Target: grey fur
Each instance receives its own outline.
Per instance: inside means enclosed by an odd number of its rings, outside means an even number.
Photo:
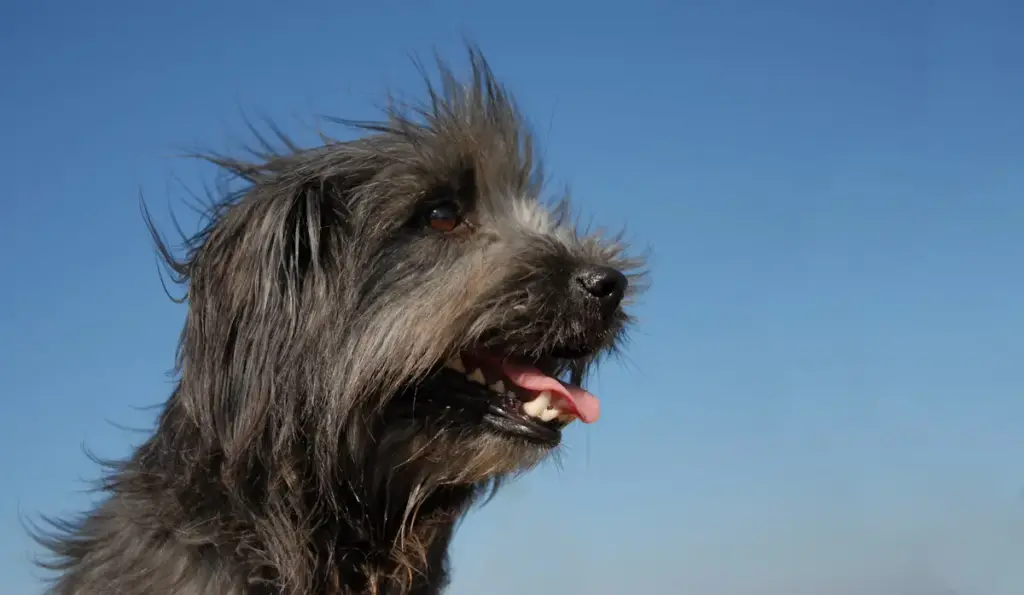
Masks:
[[[449,399],[457,390],[438,367],[459,351],[483,348],[531,360],[546,371],[581,383],[596,359],[619,348],[630,319],[621,307],[600,312],[573,292],[573,271],[590,264],[611,267],[631,275],[626,303],[637,290],[640,261],[626,256],[621,238],[579,234],[569,223],[567,202],[548,208],[540,200],[543,184],[532,141],[509,94],[497,83],[479,51],[471,49],[471,78],[463,83],[440,61],[440,85],[427,84],[428,101],[416,107],[391,106],[384,121],[351,123],[368,133],[355,141],[324,140],[323,146],[303,151],[283,138],[287,151],[260,150],[255,163],[214,156],[208,158],[245,182],[245,187],[214,202],[205,229],[187,241],[187,256],[176,260],[146,217],[162,255],[187,289],[188,312],[176,363],[178,380],[152,435],[127,460],[107,463],[103,503],[76,521],[52,520],[53,529],[36,535],[54,555],[42,565],[56,572],[51,595],[302,595],[319,594],[435,595],[447,584],[447,548],[458,520],[471,504],[508,477],[532,467],[553,452],[551,447],[504,434],[486,425],[472,403]],[[467,220],[460,233],[439,233],[421,226],[424,207],[445,198],[465,207]]]

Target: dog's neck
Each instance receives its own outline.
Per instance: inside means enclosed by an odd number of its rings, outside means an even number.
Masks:
[[[449,574],[447,554],[457,521],[443,516],[449,513],[445,512],[436,517],[419,519],[409,527],[408,534],[396,540],[391,548],[379,550],[369,557],[370,551],[352,551],[350,544],[339,543],[340,548],[348,548],[339,553],[339,559],[329,567],[329,593],[340,595],[370,594],[375,595],[438,595],[447,584]]]
[[[191,433],[201,431],[176,415],[172,406],[163,416],[157,433],[137,450],[130,463],[119,471],[115,491],[135,502],[140,524],[158,524],[180,544],[215,544],[216,555],[232,559],[242,550],[246,556],[237,558],[239,579],[253,585],[253,580],[302,587],[301,591],[291,587],[248,590],[244,593],[359,595],[437,595],[447,582],[447,553],[456,525],[481,490],[478,486],[436,486],[433,482],[393,468],[384,483],[370,482],[354,473],[339,476],[328,494],[299,479],[312,476],[315,470],[298,465],[286,474],[254,462],[247,476],[223,473],[218,452],[196,453],[184,449],[197,442]],[[261,568],[243,567],[255,558],[267,561]],[[308,457],[296,457],[297,465],[308,463]],[[213,552],[205,551],[195,555],[208,556]]]
[[[435,595],[442,591],[448,576],[448,551],[457,523],[474,499],[477,490],[469,485],[438,490],[425,497],[411,490],[384,495],[382,500],[379,493],[375,501],[359,508],[363,511],[356,522],[348,515],[335,519],[334,528],[326,528],[320,541],[327,547],[333,546],[332,562],[328,563],[332,586],[339,595],[371,594],[376,595]]]

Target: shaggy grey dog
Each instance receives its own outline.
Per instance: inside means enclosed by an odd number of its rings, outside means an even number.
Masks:
[[[109,464],[98,507],[75,521],[50,521],[54,527],[37,535],[54,556],[42,565],[57,573],[49,592],[56,595],[356,595],[434,595],[447,585],[447,550],[457,522],[471,504],[507,478],[543,461],[559,444],[563,427],[574,420],[596,421],[599,401],[579,386],[596,360],[620,347],[629,319],[622,306],[636,292],[640,261],[627,256],[620,238],[581,234],[570,222],[565,202],[541,202],[542,180],[529,135],[511,99],[475,48],[470,50],[471,78],[461,82],[440,62],[440,84],[427,83],[428,101],[408,108],[392,103],[383,122],[350,122],[366,132],[359,139],[300,150],[282,136],[287,151],[261,150],[255,163],[214,156],[212,160],[243,181],[244,188],[215,200],[205,229],[187,241],[187,255],[177,260],[146,218],[164,258],[187,288],[188,311],[177,358],[177,385],[162,410],[154,433],[125,460]]]

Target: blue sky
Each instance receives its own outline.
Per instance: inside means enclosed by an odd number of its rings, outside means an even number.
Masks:
[[[0,592],[21,595],[40,591],[18,516],[76,511],[89,501],[80,491],[97,470],[82,453],[83,444],[104,457],[122,455],[139,437],[114,426],[145,427],[171,387],[168,372],[184,310],[165,298],[137,203],[140,188],[166,230],[170,207],[190,223],[174,180],[200,188],[210,172],[173,155],[193,146],[230,150],[248,138],[240,114],[268,114],[302,138],[316,113],[368,118],[387,87],[419,91],[408,55],[438,49],[458,62],[463,33],[479,42],[538,130],[556,184],[569,184],[582,209],[599,224],[628,227],[630,239],[653,252],[653,280],[627,360],[604,369],[593,386],[604,402],[601,422],[569,431],[563,465],[534,472],[467,519],[455,543],[453,595],[688,593],[696,595],[1019,595],[1024,589],[1024,365],[1024,116],[1024,9],[1012,2],[903,1],[535,2],[197,2],[7,2],[0,4],[0,179],[0,279],[0,384],[7,413],[0,418]]]

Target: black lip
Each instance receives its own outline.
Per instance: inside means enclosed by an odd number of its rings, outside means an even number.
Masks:
[[[493,428],[501,432],[525,439],[531,442],[548,446],[556,446],[560,443],[562,434],[560,430],[545,423],[532,420],[515,413],[512,413],[501,407],[493,406],[484,416],[483,420]]]

